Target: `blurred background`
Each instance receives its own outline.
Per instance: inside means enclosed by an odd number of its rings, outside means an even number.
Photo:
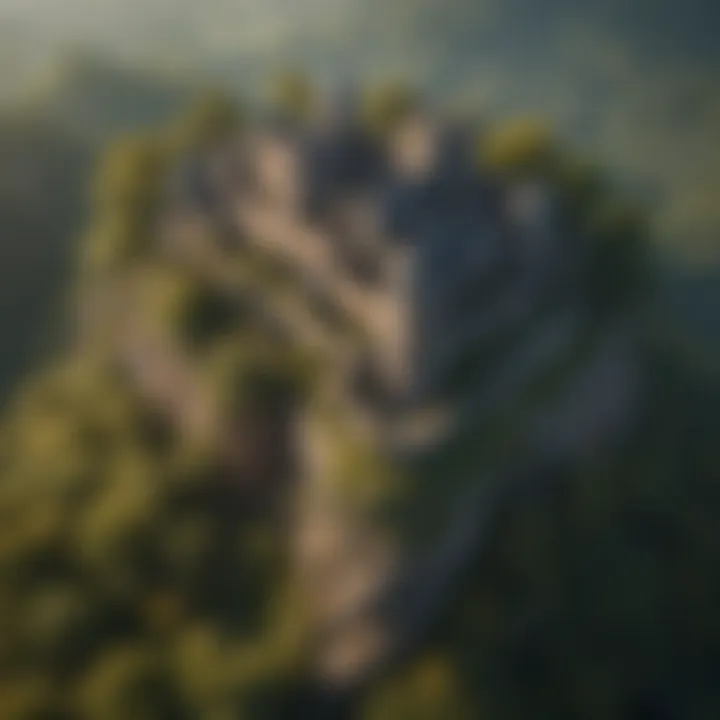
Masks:
[[[99,147],[113,134],[164,119],[176,111],[200,88],[217,85],[248,100],[263,97],[273,73],[298,65],[316,77],[344,71],[356,78],[401,80],[416,85],[444,103],[467,107],[490,117],[529,114],[550,120],[566,142],[580,147],[611,172],[652,213],[656,243],[671,256],[668,295],[687,321],[707,338],[719,335],[708,308],[717,304],[718,189],[720,185],[718,68],[720,55],[715,39],[720,13],[713,0],[636,0],[629,2],[490,0],[392,0],[209,1],[200,5],[182,0],[32,0],[1,0],[0,11],[1,206],[3,219],[1,317],[4,344],[0,368],[0,395],[7,397],[8,390],[52,335],[79,225],[87,172]]]
[[[720,718],[720,456],[716,444],[720,371],[720,5],[713,0],[0,0],[0,720]],[[288,409],[333,374],[287,347],[254,316],[265,294],[310,305],[283,267],[244,256],[192,162],[200,157],[216,160],[206,177],[222,179],[234,144],[213,144],[250,120],[268,126],[280,96],[299,119],[313,90],[345,83],[392,90],[384,98],[388,115],[412,95],[429,114],[440,108],[472,120],[474,132],[522,119],[526,123],[485,151],[499,157],[498,186],[511,186],[527,173],[553,185],[592,249],[567,254],[576,273],[565,286],[550,286],[548,306],[567,295],[581,301],[581,331],[571,326],[569,352],[546,378],[530,357],[529,372],[537,371],[543,402],[560,397],[575,362],[590,356],[582,330],[622,327],[643,399],[621,418],[621,439],[607,451],[579,452],[548,468],[516,444],[522,411],[509,401],[501,422],[491,415],[487,426],[434,464],[409,474],[438,481],[414,485],[370,449],[358,446],[331,414],[331,447],[344,457],[338,475],[356,478],[351,503],[363,507],[378,495],[389,534],[412,546],[406,523],[433,545],[443,514],[467,490],[445,480],[469,464],[478,486],[518,458],[537,487],[508,491],[481,551],[470,552],[426,640],[360,688],[332,692],[310,671],[306,614],[292,577],[284,481],[304,450],[289,430]],[[160,189],[170,177],[182,187],[176,216],[197,241],[200,255],[170,261],[150,215],[173,205]],[[541,313],[458,370],[459,393],[516,350],[523,366],[524,342],[547,318]],[[81,330],[84,316],[119,317],[118,324],[100,321],[96,346]],[[621,372],[595,395],[578,396],[579,417],[601,396],[612,396]],[[420,604],[412,583],[393,618]],[[103,354],[112,345],[130,370],[123,375]],[[94,299],[104,297],[117,314],[103,316]],[[334,316],[335,306],[312,306],[316,315]]]

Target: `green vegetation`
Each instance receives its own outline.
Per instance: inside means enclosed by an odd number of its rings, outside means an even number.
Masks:
[[[142,310],[156,327],[164,329],[177,345],[178,349],[188,352],[199,352],[212,347],[216,340],[236,331],[242,331],[247,316],[246,309],[237,299],[228,296],[201,279],[189,269],[159,267],[149,267],[140,280],[142,284]]]
[[[192,444],[140,396],[119,365],[99,348],[87,347],[30,382],[18,395],[3,429],[0,494],[0,608],[0,716],[19,719],[58,716],[78,718],[237,717],[276,717],[301,681],[300,651],[305,643],[303,614],[287,571],[286,549],[271,514],[251,510],[238,477],[230,484],[220,437],[213,446]],[[196,274],[156,263],[154,230],[162,184],[173,159],[164,134],[155,132],[113,145],[97,177],[94,224],[99,228],[118,227],[118,250],[102,268],[105,280],[141,282],[144,322],[169,336],[169,348],[190,362],[196,377],[211,392],[228,428],[236,414],[257,422],[257,409],[297,400],[312,371],[306,360],[250,333],[242,309]],[[209,122],[202,131],[215,138],[218,125]],[[192,140],[205,143],[195,125]],[[85,267],[82,272],[96,274],[99,267]],[[100,242],[94,230],[87,242]]]
[[[588,254],[582,289],[587,306],[599,315],[621,312],[649,295],[650,278],[647,270],[651,232],[647,219],[639,208],[633,207],[610,187],[598,168],[562,151],[546,124],[530,119],[520,119],[490,127],[481,134],[479,144],[479,164],[482,169],[498,174],[509,182],[540,181],[550,189],[563,213],[571,222],[579,243],[588,243]]]
[[[238,337],[216,343],[207,368],[215,385],[219,401],[229,415],[251,415],[265,409],[295,404],[306,398],[316,381],[317,369],[312,357],[301,350],[246,333]]]
[[[362,110],[365,122],[372,132],[385,134],[419,108],[420,101],[418,93],[409,86],[402,83],[390,83],[370,89],[366,94]]]
[[[317,91],[313,86],[309,77],[298,71],[286,71],[277,77],[273,91],[273,103],[278,112],[286,119],[303,121],[308,120],[318,107]]]
[[[451,718],[459,720],[469,720],[478,717],[477,707],[468,702],[467,692],[461,685],[460,675],[446,656],[429,654],[405,672],[392,684],[380,692],[369,702],[367,710],[362,716],[368,720],[438,720],[442,718]]]
[[[278,488],[273,503],[259,502],[231,461],[260,436],[269,412],[310,398],[321,405],[325,366],[317,359],[273,336],[239,297],[217,288],[200,271],[163,266],[156,249],[162,183],[179,153],[208,147],[236,121],[225,102],[213,101],[167,132],[138,135],[113,147],[97,178],[94,220],[83,251],[98,259],[82,269],[122,283],[146,271],[141,320],[170,341],[166,347],[188,363],[219,413],[222,436],[196,446],[178,431],[177,424],[140,396],[121,366],[99,348],[84,347],[32,379],[19,392],[4,424],[0,447],[0,718],[269,718],[305,717],[311,619],[293,575],[282,517],[288,497]],[[717,569],[717,424],[710,413],[718,394],[704,378],[686,373],[668,355],[646,347],[647,406],[623,444],[550,468],[559,482],[509,494],[488,537],[426,639],[407,660],[369,688],[356,707],[366,720],[584,717],[595,718],[716,717],[720,702],[713,675],[720,638],[716,607],[720,584]],[[521,453],[531,413],[554,397],[593,347],[591,333],[526,388],[526,393],[442,455],[426,458],[418,474],[408,473],[354,435],[349,418],[327,413],[334,452],[332,472],[349,502],[407,544],[424,531],[431,543],[448,522],[447,510],[471,481],[489,483]],[[483,161],[516,177],[541,176],[557,188],[590,248],[581,297],[597,322],[636,308],[645,230],[617,204],[597,174],[565,159],[544,131],[519,125],[491,136]],[[520,344],[513,330],[457,370],[457,393],[463,393]],[[249,257],[238,257],[270,294],[292,284],[292,278]]]
[[[483,134],[479,151],[481,165],[486,166],[497,172],[513,177],[539,174],[546,175],[554,164],[556,156],[552,134],[548,127],[542,122],[526,119],[502,124]]]
[[[154,223],[162,197],[162,180],[167,172],[168,155],[159,140],[151,135],[140,135],[122,139],[111,146],[98,172],[94,187],[96,198],[95,205],[96,219],[84,243],[83,251],[86,255],[88,267],[98,271],[110,269],[115,265],[126,263],[139,257],[147,257],[152,244],[155,228]]]
[[[462,698],[470,698],[474,716],[527,718],[564,717],[712,717],[718,710],[718,694],[708,679],[712,664],[709,654],[718,642],[714,603],[719,584],[713,553],[718,540],[714,525],[716,455],[711,447],[716,425],[687,426],[698,412],[673,394],[688,392],[658,375],[643,434],[634,437],[622,453],[589,456],[572,469],[567,483],[544,495],[515,496],[493,534],[486,553],[477,559],[432,639],[431,649],[411,665],[420,668],[427,654],[440,655],[455,671]],[[400,707],[413,708],[416,692],[402,679],[414,670],[402,669],[397,678],[387,680],[380,699],[391,693]],[[366,717],[375,717],[375,703],[374,699]]]
[[[157,221],[166,192],[165,181],[177,160],[221,142],[240,126],[239,112],[233,103],[224,96],[212,93],[196,103],[163,133],[144,132],[122,137],[110,145],[100,165],[93,184],[95,217],[83,247],[87,261],[87,269],[104,270],[138,260],[148,260],[157,244]]]
[[[66,342],[70,332],[70,302],[75,280],[75,260],[80,232],[87,219],[87,189],[97,158],[106,143],[119,132],[130,133],[169,117],[185,104],[193,93],[187,86],[113,65],[82,53],[63,66],[54,83],[31,98],[0,110],[0,215],[4,232],[0,248],[0,335],[4,338],[0,369],[0,404],[4,404],[15,382],[29,369]],[[122,255],[136,230],[108,218],[102,228],[93,229],[102,237],[92,246],[100,265]],[[37,56],[39,50],[25,37],[23,51]],[[21,72],[12,59],[5,66]]]
[[[190,108],[170,130],[171,143],[175,152],[189,152],[200,151],[221,141],[238,129],[242,121],[242,113],[236,102],[223,92],[205,93],[205,94],[196,100]]]
[[[278,536],[259,518],[242,518],[242,510],[211,461],[189,463],[185,448],[169,437],[158,444],[149,429],[155,421],[108,368],[65,367],[33,382],[6,430],[12,448],[3,454],[0,547],[2,626],[0,645],[0,711],[4,717],[37,717],[60,711],[72,717],[193,717],[240,711],[274,682],[285,688],[292,683],[294,638],[301,626],[297,613],[290,627],[275,612],[282,613],[283,555]],[[269,612],[270,618],[265,632],[258,623]]]
[[[184,106],[196,90],[190,78],[201,72],[244,96],[265,86],[269,58],[288,67],[321,70],[349,65],[371,78],[406,77],[441,100],[457,100],[493,117],[539,113],[552,120],[564,137],[598,157],[652,207],[653,237],[672,253],[666,272],[675,283],[680,261],[717,261],[720,105],[716,91],[719,56],[714,35],[718,10],[713,0],[642,0],[595,3],[554,0],[544,3],[541,23],[534,0],[393,0],[350,0],[330,13],[317,0],[298,0],[291,8],[266,2],[249,21],[244,8],[213,0],[200,5],[186,0],[174,4],[171,24],[161,0],[129,0],[121,20],[114,12],[96,13],[91,0],[72,0],[74,11],[40,0],[36,3],[16,3],[0,24],[0,99],[23,98],[32,89],[32,122],[24,117],[19,127],[7,128],[5,108],[0,126],[0,145],[25,148],[21,166],[39,168],[29,189],[19,197],[0,181],[0,212],[3,218],[2,264],[2,336],[15,338],[4,349],[0,371],[0,397],[47,346],[50,332],[64,336],[67,328],[46,308],[59,306],[73,269],[68,262],[83,216],[80,206],[93,156],[107,138],[164,119]],[[25,133],[38,123],[68,157],[57,166],[47,148]],[[77,53],[65,63],[60,57],[66,43],[102,48],[102,54]],[[14,178],[13,164],[1,150],[0,175]],[[38,87],[38,79],[60,67],[52,84]],[[175,75],[146,69],[172,66]],[[23,317],[23,333],[15,332],[17,316]],[[682,320],[693,325],[696,313],[686,313]]]

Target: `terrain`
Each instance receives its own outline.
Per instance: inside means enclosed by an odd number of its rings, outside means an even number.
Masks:
[[[23,386],[6,418],[0,457],[0,565],[4,626],[0,638],[0,708],[7,717],[132,717],[366,718],[587,717],[714,718],[720,700],[712,681],[719,643],[714,600],[717,595],[717,377],[664,335],[649,293],[645,225],[569,155],[533,133],[483,129],[483,163],[462,181],[494,192],[466,234],[431,234],[438,224],[403,215],[431,247],[445,248],[445,263],[425,263],[427,299],[435,298],[444,268],[459,281],[463,245],[486,271],[480,293],[469,293],[445,322],[467,320],[479,343],[432,343],[428,350],[461,362],[443,378],[442,397],[460,397],[459,434],[450,444],[421,441],[419,456],[387,454],[385,425],[369,444],[354,384],[343,385],[342,347],[372,345],[336,307],[365,293],[304,268],[303,238],[292,204],[272,206],[263,234],[242,190],[216,181],[237,143],[223,144],[232,125],[226,103],[215,103],[177,124],[115,144],[101,166],[78,274],[88,329]],[[523,203],[492,205],[525,185],[528,176],[552,187],[562,200],[562,222]],[[439,192],[436,209],[462,208],[465,185],[429,184]],[[303,571],[303,527],[326,560]],[[400,556],[385,583],[383,558],[387,547]],[[382,320],[362,300],[354,305],[370,323]],[[334,303],[319,303],[313,290],[321,280]],[[368,588],[381,591],[368,606],[354,602]],[[271,186],[258,196],[266,211]]]
[[[571,146],[601,165],[650,214],[659,251],[677,309],[703,305],[704,288],[715,286],[719,223],[716,200],[720,186],[718,78],[720,63],[712,32],[718,21],[715,5],[704,0],[624,3],[495,1],[438,3],[431,0],[397,0],[393,3],[315,0],[264,3],[215,0],[202,9],[192,2],[100,3],[78,0],[68,3],[3,1],[0,5],[0,103],[6,146],[16,145],[29,166],[43,168],[43,143],[28,136],[42,133],[65,157],[61,183],[49,152],[45,186],[28,186],[20,203],[15,190],[3,190],[4,206],[12,205],[4,233],[4,255],[21,263],[5,265],[7,274],[23,279],[23,289],[8,283],[5,319],[28,313],[27,329],[5,350],[4,395],[38,352],[56,319],[42,309],[52,299],[62,307],[60,288],[67,285],[66,272],[86,192],[89,168],[104,142],[115,134],[166,117],[199,88],[217,84],[254,104],[267,102],[268,78],[289,67],[302,67],[322,84],[338,74],[379,82],[406,81],[428,93],[435,102],[464,108],[489,120],[529,114],[553,124]],[[718,334],[717,313],[704,310],[703,333]],[[36,207],[50,207],[57,199],[58,215],[45,211],[47,227],[28,229],[39,221]],[[3,172],[7,175],[25,161],[14,157]],[[23,265],[22,256],[37,258],[37,265]],[[33,278],[42,278],[42,289],[36,292]],[[676,274],[678,264],[693,266]],[[29,307],[35,294],[38,310]]]

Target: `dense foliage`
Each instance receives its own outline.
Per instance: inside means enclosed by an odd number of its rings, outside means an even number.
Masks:
[[[720,699],[714,680],[720,644],[716,609],[720,587],[717,565],[718,455],[713,442],[719,428],[711,409],[718,395],[697,395],[708,392],[707,378],[688,384],[688,367],[666,360],[652,367],[651,400],[637,432],[614,454],[592,455],[565,471],[561,484],[547,492],[516,496],[500,517],[486,553],[475,560],[473,572],[464,577],[433,636],[418,658],[386,679],[367,705],[367,717],[376,720],[404,718],[627,718],[631,720],[717,717]]]
[[[0,109],[0,215],[3,235],[0,249],[0,335],[4,338],[0,370],[0,404],[4,404],[15,382],[41,359],[68,341],[72,326],[71,297],[75,280],[74,257],[88,208],[87,188],[92,170],[110,137],[167,119],[188,102],[192,88],[100,61],[92,55],[80,54],[59,68],[55,82],[21,103]],[[123,228],[107,223],[108,246],[119,245]],[[15,61],[9,59],[6,66],[20,73]],[[25,37],[12,42],[33,44]]]
[[[84,361],[62,367],[37,380],[18,398],[16,411],[4,434],[2,500],[2,629],[0,645],[0,715],[9,718],[54,717],[216,717],[265,700],[268,680],[282,678],[289,685],[298,669],[295,655],[302,639],[297,603],[292,617],[284,617],[285,560],[280,536],[274,533],[267,517],[249,512],[239,489],[228,483],[216,456],[174,440],[162,423],[135,400],[130,389],[103,364]],[[263,717],[259,709],[250,716]]]
[[[100,173],[85,273],[117,278],[143,267],[151,290],[142,314],[219,400],[222,427],[232,428],[228,444],[249,456],[228,458],[224,442],[190,441],[161,409],[147,402],[103,348],[86,347],[31,380],[18,395],[3,428],[0,467],[0,717],[16,720],[47,718],[251,718],[315,718],[310,691],[306,615],[292,572],[282,516],[288,496],[281,491],[273,502],[254,502],[242,477],[258,459],[262,420],[256,410],[295,401],[313,372],[305,360],[247,320],[240,303],[209,286],[206,278],[162,263],[153,235],[162,182],[177,152],[228,128],[229,106],[215,100],[166,134],[141,135],[112,149]],[[516,495],[499,516],[490,543],[448,602],[427,643],[356,703],[357,714],[369,720],[511,718],[715,718],[720,698],[713,682],[719,659],[717,521],[719,463],[708,383],[671,354],[647,347],[647,405],[638,428],[618,450],[559,470],[560,482],[538,494]],[[599,318],[628,311],[638,298],[643,232],[609,199],[598,176],[560,156],[542,130],[528,124],[487,136],[480,156],[497,171],[552,181],[594,245],[588,263],[589,293]],[[398,478],[338,423],[334,427],[343,450],[337,470],[358,503],[375,503]],[[421,490],[407,482],[391,502],[411,508]],[[442,507],[431,492],[425,511]]]

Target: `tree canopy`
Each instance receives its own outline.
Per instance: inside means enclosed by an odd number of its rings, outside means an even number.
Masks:
[[[82,343],[22,386],[2,427],[0,442],[0,717],[17,720],[46,718],[300,718],[313,711],[311,612],[297,583],[287,538],[286,503],[254,504],[227,462],[264,437],[270,456],[280,454],[258,410],[298,400],[307,388],[323,385],[324,369],[315,357],[249,320],[242,301],[201,274],[160,259],[155,222],[167,174],[180,153],[196,151],[234,126],[234,115],[223,101],[213,101],[184,125],[179,146],[176,131],[142,134],[115,144],[98,174],[95,212],[87,242],[109,277],[124,279],[141,266],[151,292],[142,296],[141,320],[162,329],[163,350],[181,355],[219,411],[222,427],[235,434],[207,444],[188,442],[178,425],[138,390],[127,368],[103,348]],[[600,455],[590,452],[558,470],[560,482],[540,492],[514,495],[499,511],[486,548],[472,560],[422,644],[353,701],[358,716],[367,720],[509,718],[716,718],[720,709],[715,673],[720,645],[717,508],[719,463],[714,385],[684,370],[677,358],[649,343],[643,350],[645,410],[623,442]],[[617,201],[598,172],[566,157],[544,130],[521,124],[485,136],[481,169],[496,168],[511,182],[540,177],[556,189],[590,250],[583,270],[583,289],[601,310],[593,322],[618,317],[637,303],[645,235],[643,223]],[[456,492],[452,469],[475,462],[479,481],[485,481],[484,451],[493,443],[510,455],[514,417],[471,438],[471,444],[409,479],[332,416],[334,471],[350,501],[383,511],[385,523],[442,518],[446,500]],[[391,121],[410,102],[395,91],[380,114]],[[482,373],[480,361],[462,372]],[[183,396],[180,382],[170,400]]]

